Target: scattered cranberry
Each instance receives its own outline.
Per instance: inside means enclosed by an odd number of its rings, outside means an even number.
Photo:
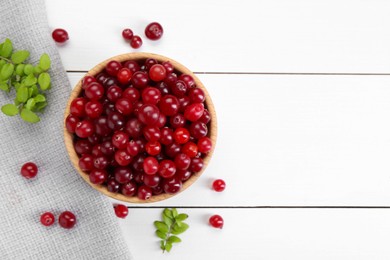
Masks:
[[[133,31],[131,29],[127,28],[122,31],[122,35],[125,40],[131,40],[133,36]]]
[[[68,211],[65,211],[61,213],[58,220],[60,226],[66,229],[69,229],[74,227],[76,223],[76,217],[72,212]]]
[[[209,220],[210,225],[215,228],[219,228],[222,229],[224,224],[223,218],[219,215],[214,215],[210,217]]]
[[[119,205],[116,205],[114,209],[115,211],[116,216],[120,218],[126,218],[128,214],[128,209],[125,205],[121,204],[117,204]]]
[[[31,162],[28,162],[24,164],[21,169],[21,175],[27,179],[29,179],[33,178],[37,175],[38,171],[38,169],[35,163]]]
[[[49,226],[53,225],[55,221],[55,217],[53,213],[49,212],[46,212],[41,215],[40,220],[41,224],[45,226]]]
[[[146,37],[150,39],[151,40],[157,40],[161,38],[163,34],[163,30],[162,26],[159,23],[155,22],[151,22],[145,29],[145,33]]]
[[[69,37],[67,31],[63,29],[57,28],[59,29],[55,29],[52,33],[52,37],[54,40],[55,41],[59,43],[63,43],[69,39]]]
[[[131,38],[130,43],[131,47],[135,49],[137,49],[141,47],[142,45],[142,39],[137,35],[135,35]]]
[[[221,179],[218,179],[214,181],[212,187],[213,185],[213,189],[218,192],[222,192],[225,188],[226,186],[225,182]]]

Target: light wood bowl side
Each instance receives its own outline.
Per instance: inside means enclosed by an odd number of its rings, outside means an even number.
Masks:
[[[216,145],[217,137],[217,121],[215,109],[210,96],[207,90],[197,76],[192,73],[191,71],[181,64],[171,59],[160,55],[149,53],[128,53],[109,58],[88,71],[86,75],[90,75],[95,76],[103,70],[109,61],[114,60],[121,62],[129,60],[133,60],[137,61],[144,60],[148,58],[153,58],[160,62],[169,61],[178,72],[191,75],[194,79],[197,87],[201,88],[205,93],[206,99],[205,103],[211,117],[208,135],[212,141],[213,145],[212,149],[204,159],[204,166],[201,171],[192,175],[187,181],[183,183],[183,186],[180,192],[184,191],[196,181],[205,170],[213,154]],[[64,139],[65,145],[72,163],[81,177],[95,189],[108,196],[121,201],[133,203],[146,203],[155,202],[167,199],[178,194],[166,194],[154,195],[148,200],[141,200],[136,197],[129,197],[119,193],[112,193],[107,190],[106,186],[94,184],[90,182],[88,174],[81,170],[78,163],[79,158],[74,148],[73,141],[73,134],[68,132],[65,126],[65,120],[70,112],[70,105],[73,99],[78,97],[82,89],[82,78],[77,84],[71,93],[64,114]]]

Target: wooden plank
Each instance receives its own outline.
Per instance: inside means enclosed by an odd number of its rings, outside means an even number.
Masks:
[[[189,214],[188,222],[191,227],[181,236],[182,243],[175,245],[170,254],[162,254],[159,248],[158,239],[154,234],[153,221],[160,218],[161,209],[131,209],[127,219],[119,220],[127,241],[135,258],[139,260],[159,259],[168,258],[172,260],[184,258],[188,260],[203,259],[265,259],[269,260],[290,259],[312,260],[345,259],[390,259],[390,248],[387,243],[390,238],[390,211],[377,209],[366,210],[348,209],[257,209],[178,209]],[[211,228],[208,224],[208,218],[213,214],[219,214],[224,217],[225,224],[222,230]]]
[[[248,75],[198,75],[212,95],[218,117],[218,141],[213,159],[202,177],[191,187],[181,195],[152,205],[213,205],[243,206],[264,205],[322,205],[347,206],[362,205],[373,206],[390,204],[390,163],[390,119],[390,77],[382,76],[281,76]],[[222,177],[227,183],[227,190],[222,193],[213,192],[210,188],[212,180]],[[82,75],[73,73],[68,75],[73,85]]]
[[[349,0],[309,1],[305,0],[291,1],[287,0],[265,1],[237,1],[227,0],[222,3],[206,1],[136,1],[118,0],[113,2],[101,1],[86,1],[71,0],[67,1],[46,1],[49,19],[49,23],[52,28],[62,27],[68,30],[71,38],[66,45],[58,48],[67,70],[87,70],[94,65],[111,56],[134,51],[121,37],[121,31],[128,26],[144,38],[144,45],[139,51],[158,53],[174,58],[195,71],[202,72],[309,72],[336,73],[390,73],[390,15],[390,1],[357,1]],[[153,21],[159,21],[164,27],[165,33],[161,41],[155,42],[146,39],[143,32],[146,25]]]

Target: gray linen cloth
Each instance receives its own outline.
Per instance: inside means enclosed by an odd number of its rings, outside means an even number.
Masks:
[[[80,178],[69,161],[63,142],[63,113],[71,88],[49,29],[43,0],[0,0],[0,39],[1,43],[7,37],[11,39],[16,49],[25,49],[31,51],[30,62],[36,63],[43,52],[50,54],[52,62],[50,73],[52,77],[52,87],[48,95],[49,105],[38,124],[29,124],[22,121],[18,116],[10,117],[0,114],[0,260],[41,259],[132,259],[120,229],[111,204],[108,199],[94,190]],[[66,209],[76,213],[78,223],[73,229],[67,230],[60,227],[58,223],[48,228],[39,223],[40,214],[46,211],[52,211],[57,216]],[[27,161],[35,162],[39,168],[38,177],[29,181],[20,176],[20,167]],[[0,92],[0,105],[11,103],[11,95]]]

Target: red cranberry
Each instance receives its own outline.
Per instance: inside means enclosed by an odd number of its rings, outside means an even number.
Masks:
[[[166,76],[166,70],[164,66],[160,64],[156,64],[152,66],[149,71],[149,75],[150,79],[156,82],[158,82],[164,80]]]
[[[133,106],[131,101],[125,98],[121,98],[117,100],[115,104],[115,107],[117,111],[124,115],[130,115],[133,110]]]
[[[55,29],[52,33],[52,37],[54,40],[55,41],[59,43],[63,43],[67,41],[69,38],[67,31],[63,29],[59,28],[57,29]]]
[[[97,119],[96,119],[94,123],[95,123],[95,130],[96,134],[100,135],[101,136],[108,136],[111,132],[111,130],[108,125],[108,121],[107,117],[102,116]]]
[[[180,170],[178,169],[175,175],[175,177],[183,182],[187,180],[191,177],[192,173],[188,170]]]
[[[142,134],[142,124],[138,119],[134,118],[132,119],[131,119],[126,123],[125,130],[128,133],[130,137],[135,138],[139,138]]]
[[[55,221],[55,217],[53,213],[49,212],[46,212],[41,215],[40,220],[41,224],[45,226],[49,226],[53,225]]]
[[[136,183],[141,185],[144,184],[144,178],[146,174],[143,171],[139,171],[138,173],[137,171],[134,177],[134,179]]]
[[[179,153],[181,154],[176,155],[174,161],[177,169],[183,170],[187,170],[189,167],[191,162],[191,158],[187,155],[183,153]]]
[[[125,205],[119,204],[115,206],[114,210],[117,217],[122,218],[126,218],[128,214],[128,209]]]
[[[130,41],[130,45],[132,48],[137,49],[141,47],[143,42],[142,41],[141,37],[137,36],[139,35],[134,35]]]
[[[94,167],[97,169],[103,169],[107,168],[109,164],[109,160],[104,156],[97,156],[99,157],[95,157],[93,161]]]
[[[147,142],[146,141],[146,140],[141,137],[141,138],[135,140],[135,142],[139,145],[140,149],[140,152],[144,152],[145,150],[145,146]]]
[[[124,149],[128,146],[127,145],[129,138],[128,134],[125,133],[121,131],[116,131],[112,137],[112,142],[113,146],[119,149]]]
[[[185,126],[186,121],[184,117],[185,116],[181,114],[177,114],[173,116],[170,119],[170,124],[172,128],[180,128]]]
[[[96,82],[93,82],[86,87],[85,92],[86,97],[92,100],[96,101],[102,98],[104,94],[104,89],[102,85]]]
[[[188,97],[189,96],[191,103],[203,103],[205,100],[205,94],[203,90],[199,88],[193,88],[191,89],[190,89],[189,93]]]
[[[165,147],[165,153],[168,157],[173,158],[175,158],[176,155],[179,154],[182,149],[182,148],[179,144],[175,143],[171,143],[173,144],[167,145]],[[186,146],[188,144],[187,142]]]
[[[131,40],[133,36],[133,31],[131,29],[127,28],[123,30],[122,33],[122,37],[126,40]]]
[[[161,133],[159,128],[150,126],[146,126],[143,130],[144,137],[149,141],[154,142],[159,140],[161,136]]]
[[[196,121],[191,124],[189,129],[191,136],[192,136],[196,139],[199,139],[207,135],[208,131],[207,125],[199,121]]]
[[[157,88],[151,87],[146,87],[142,92],[142,101],[146,104],[150,104],[155,105],[160,101],[161,97],[161,92]]]
[[[174,95],[180,98],[181,97],[185,96],[188,90],[188,88],[186,84],[181,80],[177,80],[174,85],[173,85],[171,89]]]
[[[133,181],[131,181],[122,186],[121,193],[124,195],[129,197],[134,196],[137,190],[137,184]]]
[[[144,170],[146,174],[152,175],[156,173],[157,173],[159,165],[157,160],[153,157],[148,157],[144,159],[143,164],[143,170]]]
[[[74,227],[76,223],[76,217],[72,212],[68,211],[65,211],[61,213],[58,220],[60,226],[66,229],[69,229]]]
[[[92,149],[92,145],[88,140],[82,139],[81,140],[77,140],[74,145],[75,151],[80,155],[84,154],[88,154],[91,153]]]
[[[99,84],[104,84],[107,80],[108,79],[108,75],[106,73],[103,72],[99,73],[96,77],[97,82],[101,83]]]
[[[116,102],[122,95],[122,89],[119,87],[115,85],[108,87],[108,89],[106,95],[109,101],[114,102]]]
[[[127,145],[126,149],[128,153],[129,154],[131,155],[129,156],[136,156],[140,151],[140,147],[138,143],[137,143],[133,140],[131,140]]]
[[[209,111],[206,109],[205,108],[203,114],[198,121],[203,123],[207,125],[210,122],[211,118]]]
[[[148,104],[144,104],[138,111],[138,118],[143,124],[148,125],[150,126],[155,124],[158,121],[160,112],[158,108],[154,105]]]
[[[89,177],[90,182],[94,184],[102,184],[107,180],[108,176],[107,172],[105,170],[101,169],[95,169],[90,172]]]
[[[84,77],[82,81],[82,88],[85,89],[90,83],[95,82],[96,82],[96,79],[92,76],[88,75]]]
[[[119,192],[120,188],[120,184],[113,179],[107,181],[107,190],[110,192],[116,193]]]
[[[174,177],[168,179],[164,179],[163,184],[163,186],[165,193],[172,194],[174,194],[180,191],[182,187],[182,182],[176,178]]]
[[[146,37],[150,39],[151,40],[157,40],[161,38],[163,34],[163,30],[162,26],[159,23],[155,22],[151,22],[145,29],[145,33]]]
[[[187,155],[191,158],[193,158],[197,155],[198,151],[198,148],[196,144],[192,142],[188,142],[182,147],[181,151]]]
[[[174,71],[174,67],[170,61],[164,61],[166,62],[162,62],[162,64],[166,70],[168,74],[169,73],[172,73]]]
[[[214,181],[212,187],[213,185],[213,189],[218,192],[222,192],[225,188],[226,186],[225,182],[221,179],[218,179]]]
[[[89,143],[93,145],[97,144],[101,142],[101,137],[96,134],[96,126],[95,128],[95,134],[92,135],[88,137],[88,139]]]
[[[196,173],[201,171],[204,165],[203,160],[202,158],[192,158],[192,160],[189,168],[190,170],[191,171]]]
[[[101,143],[100,148],[101,151],[104,155],[109,156],[113,155],[115,151],[115,148],[112,142],[110,141],[105,141]]]
[[[104,115],[108,115],[115,111],[115,104],[110,102],[107,102],[103,104],[103,113]]]
[[[174,86],[178,79],[177,74],[175,73],[169,73],[164,80],[164,82],[167,86],[172,87]]]
[[[86,115],[91,118],[96,118],[100,116],[102,114],[103,110],[103,105],[97,101],[91,101],[87,103],[86,102],[85,109]]]
[[[151,198],[152,196],[152,189],[149,187],[145,185],[143,185],[138,188],[137,197],[142,200],[147,200]]]
[[[198,145],[198,151],[202,153],[208,153],[212,148],[212,142],[210,138],[206,137],[203,137],[199,139],[198,142],[197,147]]]
[[[38,171],[38,169],[35,163],[31,162],[28,162],[24,164],[21,169],[21,174],[24,178],[29,179],[33,178],[37,175]]]
[[[119,71],[122,67],[122,66],[118,61],[112,60],[107,63],[106,68],[105,68],[107,73],[112,76],[117,76],[117,75]]]
[[[139,65],[136,61],[130,60],[131,61],[126,61],[123,65],[124,68],[128,68],[133,74],[138,71],[140,70],[140,66]]]
[[[159,142],[155,141],[154,142],[150,142],[146,143],[145,148],[146,151],[149,155],[154,156],[158,155],[161,151],[161,144]]]
[[[118,183],[123,184],[125,184],[129,182],[133,177],[133,174],[130,168],[128,167],[119,167],[114,170],[114,173],[115,179]]]
[[[179,80],[182,80],[186,84],[188,88],[194,88],[195,86],[195,82],[191,75],[185,74],[183,74],[179,76]]]
[[[160,92],[162,96],[166,95],[171,93],[171,92],[168,86],[165,82],[159,82],[158,84],[157,82],[156,88],[159,89]]]
[[[124,118],[120,113],[116,112],[113,112],[109,114],[107,118],[108,127],[112,130],[120,130],[124,127],[125,123],[125,119]]]
[[[103,85],[105,88],[109,88],[109,87],[114,85],[118,85],[119,82],[118,81],[116,77],[108,77],[106,81],[105,81]]]
[[[132,160],[132,157],[128,154],[126,150],[119,150],[117,151],[116,151],[114,156],[117,163],[122,166],[126,166],[130,164]]]
[[[168,145],[173,143],[173,133],[172,129],[165,127],[161,129],[161,133],[160,142],[164,145]]]
[[[131,79],[133,73],[127,68],[124,68],[120,69],[117,75],[117,78],[120,83],[125,84],[129,83]]]
[[[92,155],[88,154],[85,154],[80,158],[78,163],[81,170],[85,172],[92,171],[90,170],[94,169],[94,160]]]
[[[138,71],[133,74],[131,81],[134,86],[135,87],[141,89],[146,87],[148,83],[149,79],[148,74],[146,72],[142,71]]]
[[[99,144],[95,145],[92,149],[92,155],[95,157],[102,156],[104,155],[101,150],[101,146],[102,145]]]
[[[179,112],[184,113],[185,110],[191,102],[190,103],[190,98],[188,96],[184,96],[178,99],[180,104]]]
[[[144,63],[145,69],[147,71],[149,71],[153,65],[158,64],[158,61],[156,59],[152,58],[147,58]]]
[[[222,229],[224,224],[223,218],[219,215],[214,215],[210,217],[209,220],[210,225],[215,228],[219,228]]]
[[[138,90],[136,88],[132,87],[127,87],[123,92],[122,96],[127,99],[131,101],[133,103],[139,100],[140,96],[140,94]]]
[[[168,116],[172,116],[178,113],[179,109],[179,105],[180,105],[178,100],[175,96],[171,95],[165,95],[161,100],[159,106],[160,110],[164,115]]]
[[[95,130],[94,125],[91,121],[87,120],[82,120],[84,121],[79,122],[76,127],[75,132],[78,137],[82,138],[86,138],[92,135],[93,134]]]
[[[80,117],[84,117],[85,115],[85,106],[87,102],[87,100],[86,99],[82,97],[77,97],[79,98],[75,98],[71,103],[70,108],[70,112],[73,116]]]
[[[152,189],[152,194],[154,195],[158,195],[163,193],[164,191],[162,186],[162,182],[159,182],[161,183],[157,186],[153,188]]]
[[[190,137],[190,133],[189,132],[186,128],[181,127],[179,128],[178,128],[174,131],[173,136],[174,140],[179,144],[183,144],[189,141]]]
[[[194,122],[198,120],[203,114],[204,110],[204,105],[201,103],[195,103],[190,105],[185,109],[184,116],[187,120]]]
[[[80,121],[79,118],[71,114],[69,114],[66,119],[65,126],[66,124],[66,128],[69,133],[75,133],[75,130],[78,122]]]
[[[152,175],[145,174],[143,180],[145,185],[149,187],[154,188],[158,186],[160,182],[160,176],[156,174]]]
[[[164,160],[160,162],[158,172],[161,177],[166,178],[170,178],[174,176],[176,171],[176,167],[174,162],[170,160]]]

